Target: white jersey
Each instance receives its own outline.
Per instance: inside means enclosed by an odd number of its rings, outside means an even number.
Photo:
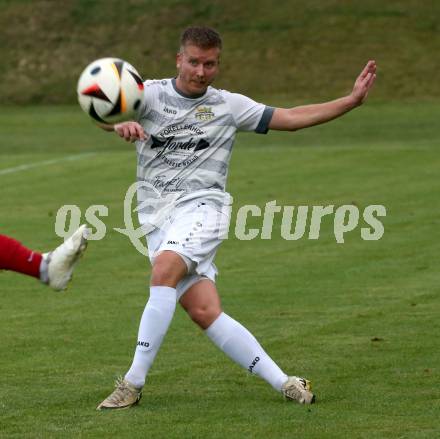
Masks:
[[[151,222],[151,216],[156,210],[155,202],[158,198],[170,200],[173,204],[201,197],[218,205],[227,204],[228,195],[225,191],[228,168],[236,132],[240,130],[266,134],[274,110],[243,95],[209,87],[203,95],[196,97],[189,97],[176,89],[175,79],[145,81],[145,102],[139,113],[139,122],[150,137],[144,141],[136,141],[138,159],[137,170],[139,211],[141,223]]]

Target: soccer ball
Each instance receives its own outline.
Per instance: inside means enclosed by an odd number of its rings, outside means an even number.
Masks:
[[[125,61],[117,58],[103,58],[95,61],[88,65],[82,73],[78,81],[77,90],[79,103],[82,109],[94,119],[99,122],[111,124],[132,119],[135,117],[137,111],[143,103],[144,95],[144,87],[142,79],[134,67]]]

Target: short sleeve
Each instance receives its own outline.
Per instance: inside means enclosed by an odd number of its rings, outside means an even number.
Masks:
[[[152,80],[147,80],[143,82],[144,86],[144,97],[142,105],[139,108],[137,112],[137,120],[139,121],[149,113],[152,107],[152,101],[154,93],[153,88],[153,84],[158,81]]]
[[[230,109],[238,130],[245,131],[254,131],[263,134],[267,133],[269,124],[273,114],[274,108],[265,105],[257,102],[244,95],[236,93],[232,93],[224,91],[226,100],[229,103]]]

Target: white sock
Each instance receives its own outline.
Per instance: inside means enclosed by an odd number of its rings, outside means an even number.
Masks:
[[[277,391],[281,391],[282,385],[287,381],[288,377],[267,354],[252,334],[246,328],[223,312],[205,331],[206,335],[224,352],[234,361],[252,373],[258,375],[274,387]]]
[[[173,317],[176,306],[176,289],[164,286],[152,286],[150,289],[150,296],[143,313],[139,328],[137,344],[133,361],[131,366],[124,378],[136,387],[142,387],[145,383],[146,376],[154,360]]]

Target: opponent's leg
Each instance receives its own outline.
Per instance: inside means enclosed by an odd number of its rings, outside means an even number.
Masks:
[[[29,249],[21,244],[19,241],[5,235],[0,235],[0,270],[9,270],[28,275],[40,279],[40,267],[42,259],[42,254]]]
[[[78,259],[86,249],[87,242],[86,239],[88,231],[85,224],[75,231],[73,235],[57,248],[51,252],[43,254],[30,250],[14,239],[4,235],[0,235],[0,269],[9,270],[35,277],[48,284],[55,290],[64,290],[71,278],[74,267]]]
[[[215,284],[209,280],[202,280],[190,288],[180,299],[180,303],[190,316],[205,332],[208,337],[225,353],[234,361],[249,371],[259,376],[265,380],[289,399],[295,400],[301,403],[310,403],[314,401],[314,396],[309,390],[310,386],[308,381],[298,377],[288,377],[269,356],[251,333],[242,325],[223,312],[221,308],[220,301]]]
[[[171,322],[176,306],[176,285],[186,273],[187,267],[183,260],[177,253],[170,251],[165,251],[155,258],[153,266],[149,299],[144,309],[139,328],[137,344],[132,364],[124,379],[117,381],[115,391],[99,405],[97,409],[114,409],[127,408],[137,403],[141,397],[141,391],[146,378]]]

